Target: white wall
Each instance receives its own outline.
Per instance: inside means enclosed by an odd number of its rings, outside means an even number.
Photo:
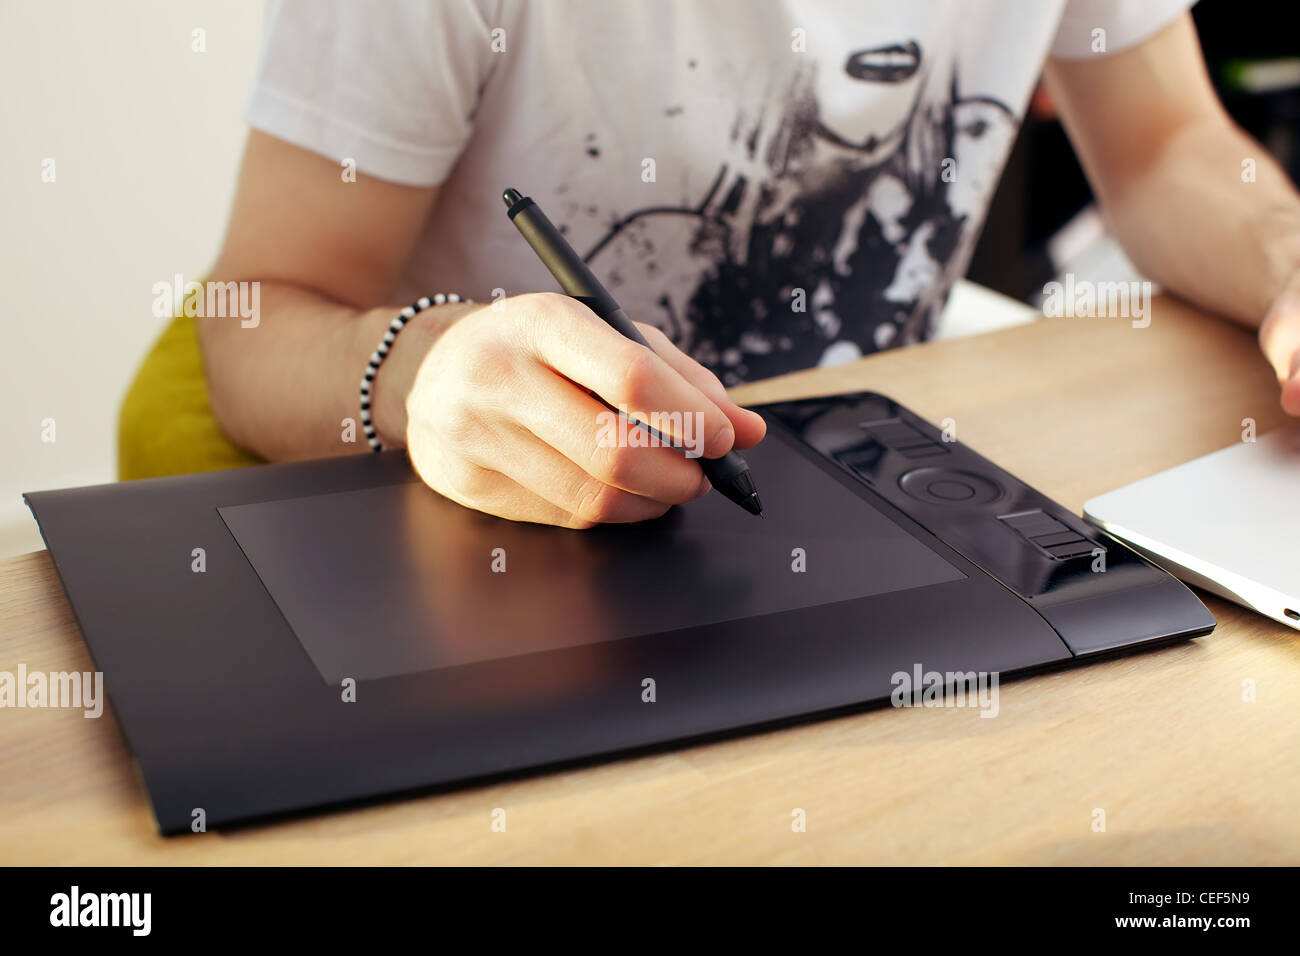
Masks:
[[[0,5],[0,314],[0,355],[3,366],[0,414],[0,556],[40,548],[40,534],[18,494],[25,491],[114,480],[116,412],[134,369],[164,323],[151,315],[152,285],[179,272],[191,279],[210,265],[221,237],[244,135],[242,105],[253,76],[264,10],[261,0],[4,0]],[[206,30],[206,52],[193,52],[192,30]],[[42,442],[42,421],[55,419],[55,442]],[[42,182],[42,162],[55,160],[55,182]]]

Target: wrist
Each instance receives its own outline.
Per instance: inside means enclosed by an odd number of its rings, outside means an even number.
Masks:
[[[407,420],[406,402],[425,358],[446,329],[473,306],[462,302],[431,306],[416,314],[395,338],[388,354],[376,373],[371,390],[371,417],[379,439],[385,448],[405,448]],[[393,320],[401,311],[400,307],[384,307],[367,313],[360,324],[365,355],[369,356]]]

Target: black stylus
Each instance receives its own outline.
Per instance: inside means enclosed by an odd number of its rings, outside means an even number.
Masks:
[[[502,193],[510,219],[561,286],[565,293],[583,303],[622,335],[649,348],[648,342],[567,241],[534,201],[512,187]],[[752,514],[763,516],[762,505],[752,476],[744,459],[734,451],[718,459],[698,458],[699,464],[714,488]],[[635,423],[653,433],[652,429],[642,423]]]

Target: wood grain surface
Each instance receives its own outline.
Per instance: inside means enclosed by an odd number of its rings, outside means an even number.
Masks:
[[[232,831],[164,839],[157,835],[142,785],[110,711],[99,721],[58,709],[0,709],[0,863],[112,864],[623,863],[1169,864],[1300,863],[1300,636],[1275,622],[1202,594],[1220,626],[1208,639],[1001,684],[999,716],[981,720],[972,709],[882,709],[678,750]],[[1133,328],[1127,320],[1051,319],[989,335],[880,354],[846,366],[805,372],[736,389],[737,400],[754,402],[864,389],[883,391],[934,422],[954,419],[958,438],[1078,513],[1087,498],[1239,440],[1243,418],[1255,418],[1261,433],[1282,422],[1274,380],[1249,333],[1159,298],[1149,328]],[[82,671],[92,666],[47,553],[0,561],[0,670]],[[506,832],[491,830],[493,809],[506,809]],[[806,833],[791,828],[795,809],[806,812]],[[1106,832],[1093,831],[1094,810],[1106,811]]]

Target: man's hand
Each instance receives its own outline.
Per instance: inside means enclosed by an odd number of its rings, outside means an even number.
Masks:
[[[621,336],[580,303],[561,294],[539,293],[517,296],[466,313],[444,330],[424,356],[409,383],[381,368],[376,380],[376,393],[405,393],[406,443],[414,467],[428,485],[460,504],[506,518],[578,528],[605,522],[633,522],[658,517],[674,505],[702,496],[710,489],[697,462],[670,446],[647,447],[609,441],[610,410],[593,395],[636,416],[664,415],[651,423],[669,422],[670,438],[711,458],[757,443],[766,431],[761,416],[732,404],[717,377],[674,347],[658,328],[639,326],[654,351]]]
[[[1289,414],[1300,416],[1300,273],[1297,273],[1274,302],[1259,330],[1259,341],[1265,355],[1276,371],[1282,390],[1281,401],[1283,409]]]

